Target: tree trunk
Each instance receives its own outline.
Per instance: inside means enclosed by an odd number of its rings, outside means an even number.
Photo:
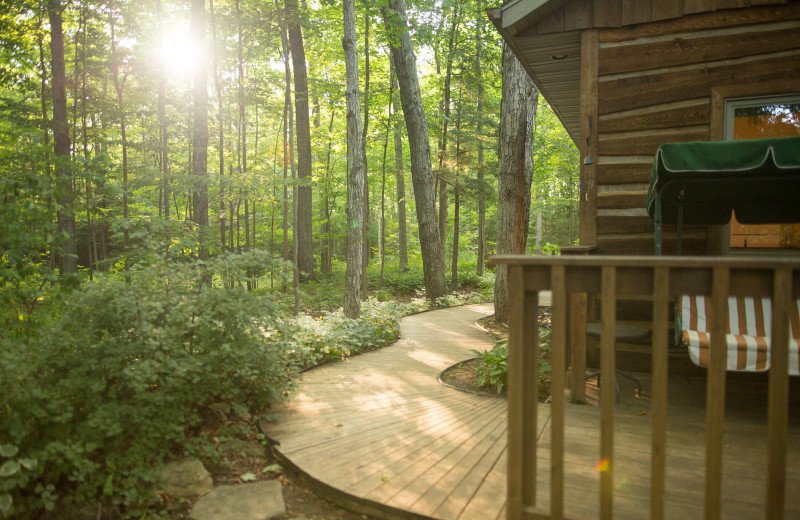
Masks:
[[[454,180],[454,217],[451,268],[451,291],[456,291],[458,288],[458,268],[459,246],[460,222],[460,196],[459,173],[460,163],[461,125],[461,96],[462,92],[461,85],[459,85],[459,93],[455,123],[456,137],[455,163]]]
[[[380,263],[380,273],[378,286],[379,291],[382,287],[385,265],[385,209],[386,165],[390,131],[392,127],[391,120],[391,111],[394,89],[394,78],[393,69],[390,69],[390,86],[388,106],[388,116],[386,120],[386,131],[383,150],[382,167],[381,192],[381,204],[379,232]]]
[[[354,0],[343,0],[343,18],[344,34],[342,42],[345,55],[346,75],[347,138],[348,180],[347,221],[347,250],[344,304],[344,314],[350,318],[359,318],[361,304],[360,291],[362,268],[363,198],[366,173],[362,148],[360,103],[359,98],[358,64]]]
[[[226,209],[225,205],[224,176],[225,161],[224,160],[224,124],[222,90],[218,68],[218,49],[217,30],[214,6],[214,0],[209,0],[209,10],[211,22],[212,36],[212,47],[213,51],[212,55],[214,80],[218,107],[218,142],[219,175],[220,181],[219,189],[220,207],[220,212],[218,217],[220,228],[221,251],[224,253],[226,248],[226,223],[225,219]]]
[[[530,186],[525,167],[525,148],[528,125],[528,93],[530,88],[529,77],[511,50],[505,45],[503,52],[503,78],[499,136],[498,167],[497,244],[497,254],[520,254],[525,252],[526,220],[529,213]],[[505,324],[508,320],[508,304],[507,267],[497,266],[495,273],[495,320]]]
[[[124,268],[126,272],[129,268],[127,255],[130,250],[128,199],[128,168],[127,145],[126,123],[124,99],[124,90],[128,72],[127,68],[121,79],[119,73],[119,63],[116,54],[116,44],[114,18],[112,13],[111,20],[112,73],[118,102],[118,108],[120,115],[120,129],[122,145],[123,203],[123,238]],[[126,280],[129,284],[131,280],[129,275],[126,275]]]
[[[193,165],[192,172],[195,178],[192,201],[193,220],[200,228],[200,257],[207,256],[208,248],[204,236],[208,226],[207,161],[208,135],[208,110],[207,69],[205,60],[200,59],[194,74],[193,103]],[[204,0],[192,0],[191,24],[192,36],[195,44],[205,49],[205,11]]]
[[[526,191],[525,206],[525,216],[524,243],[527,244],[530,225],[531,189],[534,169],[533,156],[533,149],[535,141],[536,117],[538,105],[539,91],[527,74],[525,74],[526,81],[528,85],[526,100],[526,111],[527,119],[526,124],[525,147],[525,182],[528,187]]]
[[[283,238],[283,259],[287,261],[290,260],[289,254],[288,235],[288,205],[289,201],[288,188],[289,184],[288,173],[289,163],[290,159],[289,154],[289,147],[292,146],[288,133],[293,124],[292,104],[291,93],[291,72],[289,64],[289,55],[288,38],[286,28],[285,20],[282,19],[280,30],[281,34],[282,50],[282,58],[284,62],[285,83],[284,84],[284,107],[283,150]],[[284,277],[282,283],[282,289],[284,293],[287,289],[286,278]],[[278,0],[275,6],[279,6]]]
[[[486,211],[485,198],[484,157],[482,127],[484,92],[482,72],[482,30],[485,17],[481,4],[481,0],[477,0],[476,21],[475,30],[476,36],[475,75],[477,86],[477,109],[476,114],[477,158],[478,200],[479,211],[477,260],[476,271],[479,277],[483,275],[486,254],[485,247],[486,243],[485,230]]]
[[[58,231],[67,235],[61,250],[61,275],[77,272],[77,252],[75,238],[75,218],[73,210],[73,184],[72,173],[69,161],[70,151],[69,127],[66,100],[66,79],[62,16],[62,7],[59,0],[48,0],[48,15],[51,28],[51,66],[52,74],[53,124],[56,184],[58,192],[58,201],[60,208],[58,212]]]
[[[365,170],[363,201],[363,221],[362,244],[362,298],[366,299],[368,294],[368,283],[367,270],[370,257],[369,229],[370,217],[370,202],[367,151],[369,116],[370,72],[369,38],[370,22],[370,0],[364,1],[365,11],[365,17],[364,26],[365,30],[364,37],[365,75],[364,106],[364,122],[361,137],[361,149],[363,157],[363,162]]]
[[[297,207],[295,229],[298,252],[298,264],[301,280],[306,280],[312,277],[314,272],[312,214],[313,209],[312,198],[312,155],[309,114],[309,98],[305,51],[297,4],[297,0],[287,0],[285,3],[288,22],[288,34],[292,57],[295,89],[295,104],[297,139],[297,168],[298,176],[297,199],[295,203]]]
[[[450,30],[443,97],[443,113],[441,143],[439,149],[439,162],[438,166],[439,186],[439,233],[443,251],[446,255],[447,226],[448,222],[448,170],[446,162],[447,154],[448,122],[450,118],[452,65],[455,45],[461,13],[460,5],[455,5]]]
[[[407,28],[404,0],[393,0],[382,10],[387,32],[398,37],[389,39],[395,42],[391,47],[391,55],[398,77],[400,94],[409,140],[412,180],[415,195],[425,283],[427,298],[433,301],[446,294],[445,265],[443,250],[439,238],[428,128],[424,112],[417,74],[416,61]],[[390,10],[396,12],[397,18],[389,14]]]
[[[250,252],[250,246],[249,193],[247,175],[248,170],[247,157],[247,127],[244,76],[243,37],[240,4],[239,0],[235,0],[235,5],[237,24],[237,54],[238,76],[238,103],[239,107],[238,138],[240,156],[241,160],[240,165],[241,180],[243,181],[245,186],[243,194],[244,214],[245,252]],[[249,270],[246,285],[248,291],[253,289],[252,283]]]
[[[321,233],[323,242],[321,249],[321,269],[324,275],[330,276],[332,271],[333,241],[330,224],[331,212],[330,198],[331,194],[331,158],[333,143],[333,124],[335,111],[332,111],[328,131],[328,142],[326,158],[325,175],[324,198]]]
[[[396,97],[393,102],[394,132],[394,151],[397,205],[398,215],[398,257],[400,272],[406,271],[408,267],[406,212],[405,190],[403,160],[402,135],[402,122],[397,116],[400,110],[399,106],[399,102]],[[393,87],[396,88],[397,82],[396,77],[393,78]],[[394,72],[393,65],[391,70]]]

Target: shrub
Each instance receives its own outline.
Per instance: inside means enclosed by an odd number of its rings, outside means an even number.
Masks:
[[[476,372],[479,385],[485,387],[494,386],[498,393],[505,393],[507,387],[508,357],[508,340],[504,339],[497,342],[490,351],[483,351],[471,350],[479,360]],[[540,399],[545,400],[550,394],[549,388],[551,371],[550,358],[550,347],[551,329],[548,323],[543,323],[540,319],[539,334],[539,346],[540,352],[538,365],[539,369]]]
[[[473,350],[480,362],[477,367],[476,371],[479,385],[483,387],[495,387],[498,393],[504,393],[507,386],[508,356],[508,345],[507,338],[496,343],[490,351],[479,351]]]
[[[211,402],[228,400],[240,409],[256,411],[282,395],[290,383],[284,360],[287,322],[278,315],[267,298],[258,298],[234,284],[212,284],[213,272],[225,272],[232,281],[242,274],[228,258],[204,263],[183,263],[165,260],[132,275],[132,284],[111,277],[65,296],[64,316],[47,332],[2,347],[4,373],[0,385],[2,420],[0,446],[15,446],[3,452],[18,451],[19,472],[0,480],[0,497],[12,496],[8,511],[31,513],[53,504],[53,489],[61,494],[59,505],[92,503],[102,496],[130,514],[154,505],[161,461],[172,452],[182,453],[200,422],[200,412]]]

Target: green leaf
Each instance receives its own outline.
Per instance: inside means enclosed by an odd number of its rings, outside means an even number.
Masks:
[[[9,513],[13,504],[13,499],[11,495],[6,493],[0,496],[0,511],[5,515]]]
[[[256,475],[250,472],[240,475],[240,479],[245,482],[253,481],[257,479]]]
[[[0,468],[0,477],[6,477],[11,476],[17,473],[20,468],[20,464],[15,460],[9,460],[4,463]]]
[[[19,451],[18,447],[12,444],[0,444],[0,456],[7,457],[12,457],[16,455]]]
[[[278,463],[269,465],[262,469],[262,473],[266,473],[276,471],[280,471],[283,469],[282,468]]]
[[[103,494],[107,496],[111,496],[113,493],[113,473],[108,475],[103,486]]]
[[[37,467],[38,463],[39,462],[35,459],[29,458],[22,458],[18,460],[20,461],[19,462],[24,468],[29,470],[33,470]]]

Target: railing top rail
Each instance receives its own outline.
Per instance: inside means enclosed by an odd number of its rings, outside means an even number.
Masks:
[[[774,272],[788,269],[791,273],[788,279],[792,283],[788,293],[795,298],[800,298],[800,259],[772,258],[688,257],[570,256],[541,256],[503,255],[492,257],[492,261],[499,265],[523,267],[529,275],[525,279],[525,291],[551,290],[550,273],[555,266],[564,266],[567,292],[600,293],[600,275],[603,267],[613,267],[617,270],[616,287],[618,296],[632,295],[645,296],[652,293],[654,274],[657,268],[667,268],[670,273],[668,293],[674,296],[685,294],[712,294],[712,274],[715,269],[723,268],[729,272],[731,280],[728,295],[735,296],[770,297],[772,293]]]
[[[607,266],[652,268],[659,267],[690,268],[705,268],[726,267],[734,269],[773,270],[787,267],[796,270],[800,269],[800,257],[794,258],[772,257],[747,257],[693,256],[611,256],[601,255],[579,256],[540,256],[518,255],[494,255],[489,257],[489,261],[494,264],[511,265],[551,266],[555,265],[597,267]]]

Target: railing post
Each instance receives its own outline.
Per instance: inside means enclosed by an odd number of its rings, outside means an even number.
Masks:
[[[565,269],[563,265],[552,266],[551,275],[552,305],[551,363],[551,509],[550,514],[552,520],[562,520],[564,513],[564,385],[566,366],[566,337],[567,315],[567,298]]]
[[[666,455],[666,429],[668,381],[668,313],[670,301],[669,287],[670,279],[670,270],[666,267],[655,267],[654,272],[653,301],[653,326],[652,339],[653,343],[652,364],[652,406],[651,471],[650,520],[663,520],[664,516],[665,471]]]
[[[767,478],[766,519],[784,519],[785,511],[786,460],[788,418],[788,394],[789,328],[792,288],[792,269],[784,268],[774,271],[772,308],[771,366],[769,380],[767,447]]]
[[[600,447],[600,460],[598,466],[600,473],[600,517],[604,520],[611,520],[613,516],[613,473],[614,467],[613,444],[613,434],[615,395],[615,356],[616,302],[616,268],[612,266],[603,266],[601,272],[601,313],[603,326],[601,340],[601,372],[606,375],[601,379],[600,392],[601,418]]]
[[[720,520],[721,513],[723,429],[724,423],[727,356],[726,333],[728,319],[729,267],[714,267],[712,277],[712,289],[710,315],[711,321],[710,337],[711,337],[706,400],[706,440],[705,481],[705,520]]]
[[[536,506],[536,453],[538,398],[538,293],[525,291],[525,267],[518,265],[510,265],[508,280],[509,314],[508,405],[508,438],[507,519],[518,520],[522,518],[525,507]]]

